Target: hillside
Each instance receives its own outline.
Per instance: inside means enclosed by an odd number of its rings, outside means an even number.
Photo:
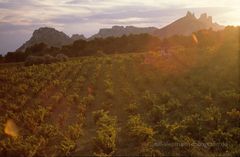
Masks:
[[[204,31],[195,33],[196,45],[191,47],[174,47],[168,55],[155,51],[139,53],[114,54],[73,58],[65,62],[27,66],[21,64],[0,66],[0,156],[16,156],[20,154],[24,156],[77,156],[81,155],[96,156],[132,155],[155,156],[239,156],[240,111],[239,104],[240,100],[239,71],[239,27],[227,27],[224,31],[218,32]],[[184,41],[185,37],[170,39],[175,44]]]
[[[175,35],[189,35],[193,32],[203,29],[207,29],[211,28],[211,29],[216,31],[219,30],[221,30],[225,27],[213,22],[212,21],[212,17],[207,15],[206,13],[201,14],[198,20],[193,13],[189,12],[187,12],[186,16],[183,17],[164,27],[153,32],[153,35],[155,35],[161,38],[166,38]]]
[[[84,39],[86,38],[82,35],[74,34],[71,38],[64,33],[57,30],[53,28],[46,27],[42,27],[34,31],[31,38],[22,45],[17,51],[25,51],[26,49],[27,48],[33,46],[37,44],[43,43],[47,45],[49,47],[59,47],[73,43],[75,40]]]
[[[205,13],[201,14],[199,18],[197,19],[194,14],[188,11],[186,15],[186,16],[182,17],[166,26],[162,28],[150,27],[143,27],[125,26],[127,27],[121,26],[114,26],[111,28],[106,28],[100,29],[98,33],[89,38],[89,40],[96,38],[118,37],[120,37],[124,35],[137,34],[141,34],[145,33],[162,38],[165,38],[170,37],[176,35],[189,35],[193,32],[200,31],[198,30],[205,29],[210,29],[210,28],[216,31],[217,30],[221,30],[225,27],[213,22],[211,16],[209,16]]]

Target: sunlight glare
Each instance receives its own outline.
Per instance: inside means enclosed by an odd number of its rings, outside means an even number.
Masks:
[[[10,119],[8,119],[5,125],[4,131],[5,133],[6,134],[10,136],[15,138],[16,137],[19,135],[18,132],[18,128],[14,121]]]

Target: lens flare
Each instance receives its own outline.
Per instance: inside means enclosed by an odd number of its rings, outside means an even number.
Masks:
[[[195,43],[198,44],[198,40],[195,34],[192,34],[192,38]]]
[[[10,136],[15,138],[16,137],[19,135],[18,132],[18,128],[14,121],[10,119],[8,119],[5,125],[4,131],[5,133],[6,134]]]

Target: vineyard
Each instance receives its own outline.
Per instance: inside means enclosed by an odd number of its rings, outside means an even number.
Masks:
[[[219,47],[203,48],[187,48],[179,50],[173,50],[172,56],[164,56],[157,52],[122,54],[116,54],[101,56],[94,56],[74,58],[64,62],[26,66],[22,64],[0,66],[0,155],[9,156],[22,154],[22,156],[57,156],[92,155],[99,156],[130,155],[151,155],[155,156],[168,155],[191,155],[195,156],[210,155],[240,155],[240,113],[239,62],[239,46],[235,43],[223,45]]]

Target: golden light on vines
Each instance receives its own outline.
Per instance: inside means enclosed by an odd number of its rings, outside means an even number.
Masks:
[[[16,137],[19,135],[18,127],[17,126],[13,120],[9,119],[8,119],[5,125],[4,131],[5,133],[6,134],[10,136],[15,138]]]

